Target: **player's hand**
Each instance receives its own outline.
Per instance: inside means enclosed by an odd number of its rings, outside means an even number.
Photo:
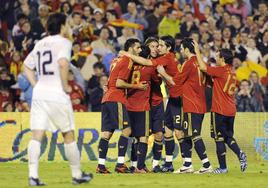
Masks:
[[[64,86],[64,90],[67,94],[71,93],[72,89],[70,85],[69,85],[65,87]]]
[[[194,49],[196,53],[200,53],[199,45],[198,45],[197,41],[193,40]]]
[[[109,90],[108,89],[107,85],[104,85],[102,89],[103,89],[103,93],[105,93]]]
[[[126,51],[122,50],[120,50],[118,54],[118,56],[122,57],[123,56],[127,56],[128,53]]]
[[[137,84],[135,84],[133,88],[143,90],[147,90],[148,84],[146,81],[142,81]]]

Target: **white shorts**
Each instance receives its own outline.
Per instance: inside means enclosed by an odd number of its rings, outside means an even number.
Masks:
[[[59,130],[62,132],[67,132],[71,130],[74,130],[75,126],[74,125],[74,120],[73,109],[71,103],[67,104],[58,103],[46,101],[34,100],[33,99],[32,103],[30,115],[30,120],[31,130],[45,130],[53,132],[57,132],[55,131]]]

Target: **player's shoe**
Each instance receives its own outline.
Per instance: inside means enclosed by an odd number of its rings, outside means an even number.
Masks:
[[[117,164],[115,168],[115,172],[120,173],[131,173],[130,169],[126,166],[128,165],[123,164],[119,164],[121,165]]]
[[[99,166],[99,164],[96,170],[96,173],[105,174],[110,174],[111,172],[104,166]]]
[[[129,169],[131,173],[135,173],[136,169],[136,167],[132,166],[130,167],[129,168]]]
[[[194,169],[192,165],[188,166],[187,168],[187,166],[183,166],[177,170],[173,172],[176,174],[179,174],[192,173],[194,172]]]
[[[145,165],[143,169],[148,173],[152,172],[150,171]]]
[[[75,185],[86,183],[90,182],[93,178],[93,174],[90,173],[88,174],[84,172],[82,172],[82,174],[81,178],[72,178],[72,183]]]
[[[34,178],[30,177],[29,180],[29,186],[45,186],[46,184],[42,182],[39,178]]]
[[[213,170],[213,173],[216,174],[224,174],[228,173],[228,169],[227,168],[223,169],[221,168],[217,168]]]
[[[149,173],[148,169],[146,167],[141,169],[136,168],[135,171],[135,173],[141,173],[142,174]]]
[[[152,172],[157,173],[158,173],[162,172],[161,167],[158,165],[156,166],[152,169]]]
[[[241,171],[244,172],[247,168],[247,164],[248,166],[247,162],[247,158],[244,152],[241,151],[239,156],[240,166]]]
[[[169,172],[173,172],[174,171],[173,164],[169,165],[163,164],[161,167],[161,172],[165,172],[163,173]]]
[[[213,169],[211,165],[207,168],[203,167],[202,167],[197,171],[194,172],[194,174],[199,174],[212,173],[213,171]]]

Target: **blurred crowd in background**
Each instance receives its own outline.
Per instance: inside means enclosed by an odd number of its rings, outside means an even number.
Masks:
[[[124,0],[0,0],[0,111],[10,112],[14,111],[22,112],[30,110],[32,88],[23,73],[22,67],[24,59],[33,48],[36,42],[46,35],[45,27],[49,14],[55,12],[62,12],[68,17],[67,21],[71,29],[69,38],[73,41],[71,68],[69,75],[69,81],[72,91],[70,95],[74,110],[79,112],[90,111],[96,112],[101,110],[101,101],[103,94],[103,87],[107,84],[111,59],[115,58],[127,39],[132,38],[137,38],[143,41],[148,37],[170,35],[176,39],[176,54],[179,62],[184,62],[183,58],[179,55],[180,41],[185,37],[191,37],[199,42],[205,62],[215,67],[215,52],[220,48],[231,48],[235,57],[232,65],[236,71],[238,81],[236,96],[237,110],[241,112],[259,112],[268,111],[268,78],[267,74],[268,62],[268,2],[264,0],[138,0],[134,1]],[[210,105],[211,89],[207,88],[208,108]]]

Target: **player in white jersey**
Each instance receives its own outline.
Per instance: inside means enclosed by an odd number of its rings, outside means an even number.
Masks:
[[[64,138],[64,144],[65,154],[69,162],[73,178],[72,181],[75,184],[79,184],[88,182],[93,178],[92,174],[87,174],[81,171],[80,166],[80,155],[74,136],[74,128],[73,111],[69,95],[68,94],[69,88],[67,81],[72,44],[69,40],[63,37],[68,33],[68,27],[66,23],[66,16],[59,13],[55,13],[50,16],[47,23],[47,30],[49,35],[37,43],[31,53],[27,57],[24,62],[24,69],[28,79],[33,87],[33,95],[31,109],[31,116],[30,121],[32,133],[32,138],[29,143],[28,147],[29,169],[29,185],[34,186],[41,186],[45,184],[40,181],[38,174],[38,165],[40,153],[41,142],[47,130],[54,132],[57,130],[61,131]],[[35,70],[37,73],[38,79],[35,78]]]

